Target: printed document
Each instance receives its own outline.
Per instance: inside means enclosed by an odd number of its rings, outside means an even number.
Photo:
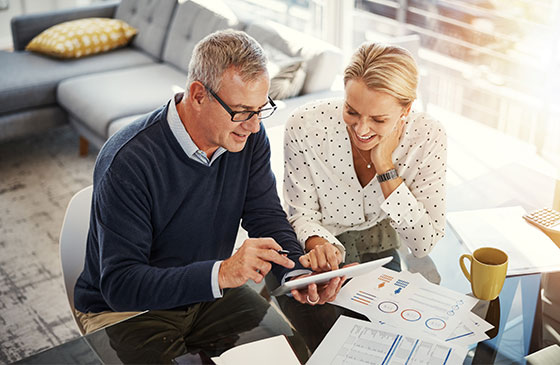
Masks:
[[[247,365],[260,365],[264,364],[271,365],[299,365],[300,363],[284,335],[277,336],[237,346],[224,352],[218,357],[213,357],[212,361],[218,365],[242,364]]]
[[[373,322],[400,330],[413,331],[434,337],[440,340],[464,344],[470,344],[482,341],[489,337],[484,332],[494,327],[470,311],[480,300],[428,282],[419,273],[413,274],[407,271],[398,272],[382,267],[360,277],[354,278],[345,285],[332,303],[347,308],[364,315]]]
[[[400,364],[428,364],[432,365],[445,364],[462,364],[467,352],[467,348],[454,346],[425,336],[402,330],[394,331],[385,326],[343,316],[341,315],[306,364],[311,365],[324,365],[328,364],[335,365]]]

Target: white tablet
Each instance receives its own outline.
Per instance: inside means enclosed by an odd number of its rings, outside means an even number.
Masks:
[[[328,282],[331,278],[346,276],[347,279],[365,274],[390,262],[393,258],[392,256],[368,262],[349,267],[346,267],[301,278],[288,281],[271,292],[271,295],[276,296],[282,295],[287,293],[294,289],[299,289],[307,286],[312,283],[320,284]]]

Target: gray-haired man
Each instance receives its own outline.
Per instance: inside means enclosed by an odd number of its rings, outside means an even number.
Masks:
[[[229,30],[210,34],[196,46],[190,64],[186,93],[175,96],[169,103],[123,129],[109,140],[101,150],[95,167],[92,211],[85,267],[76,285],[75,302],[78,317],[88,332],[143,310],[153,311],[151,321],[166,321],[165,312],[181,310],[189,319],[182,332],[197,333],[196,322],[191,320],[202,310],[212,312],[225,298],[224,289],[242,287],[249,279],[259,283],[270,270],[281,281],[307,272],[298,261],[303,252],[279,202],[271,169],[269,142],[259,120],[274,112],[274,102],[268,97],[269,81],[263,50],[254,39],[242,32]],[[294,298],[300,302],[323,303],[335,297],[343,282],[337,277],[321,289],[312,283],[306,290],[293,292]],[[252,238],[246,240],[238,251],[231,255],[240,220]],[[176,335],[188,343],[187,337],[179,330]],[[278,253],[281,248],[290,252],[287,257]]]

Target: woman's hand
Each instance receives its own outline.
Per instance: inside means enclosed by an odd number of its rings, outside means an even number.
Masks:
[[[378,173],[382,173],[392,168],[393,169],[392,154],[398,145],[404,129],[405,123],[404,119],[399,119],[394,129],[387,135],[383,136],[378,144],[371,149],[370,154],[370,158]]]
[[[343,257],[337,247],[329,242],[325,239],[317,236],[313,236],[306,241],[306,246],[309,250],[307,254],[301,256],[299,260],[302,265],[307,268],[311,268],[315,272],[323,272],[338,269]]]

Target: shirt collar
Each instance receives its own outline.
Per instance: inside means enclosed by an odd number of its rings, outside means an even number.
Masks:
[[[181,101],[184,93],[177,93],[170,101],[168,105],[167,121],[172,132],[176,139],[187,156],[192,159],[203,163],[210,166],[218,157],[227,151],[224,147],[219,147],[214,153],[211,160],[208,159],[206,153],[198,148],[187,131],[180,118],[178,113],[176,104]]]

